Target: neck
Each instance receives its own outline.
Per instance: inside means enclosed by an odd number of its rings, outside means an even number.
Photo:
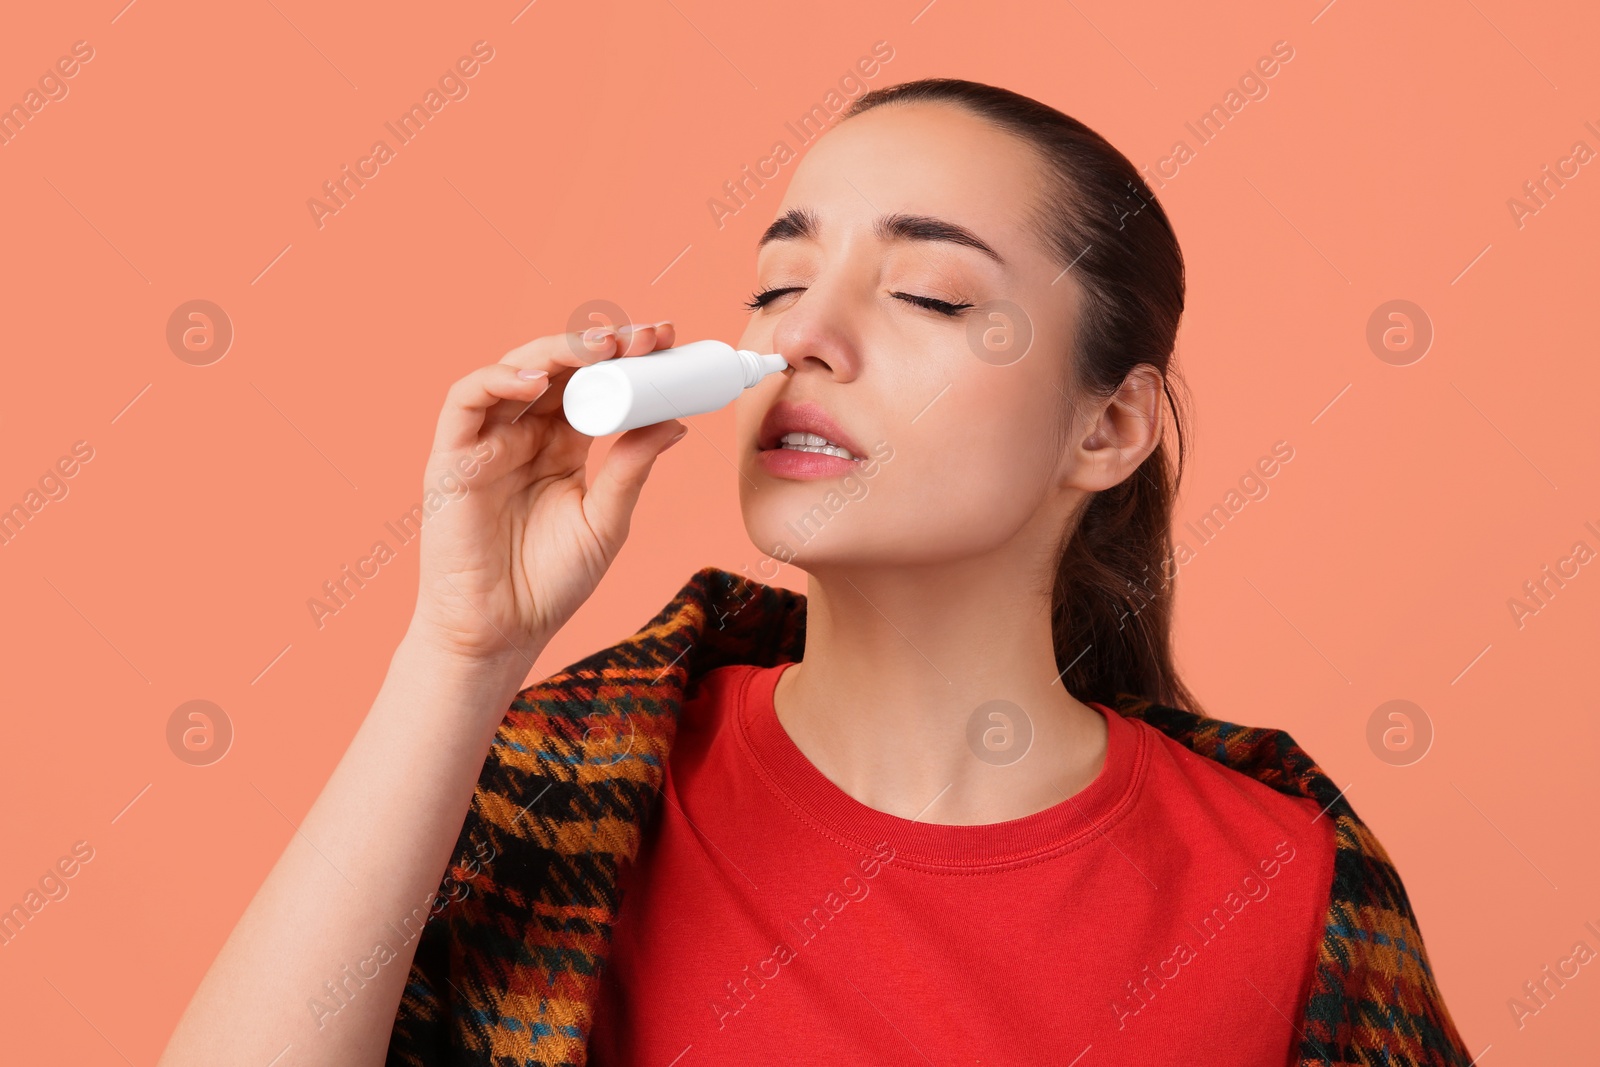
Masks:
[[[1058,678],[1051,633],[1049,592],[1022,567],[985,558],[936,565],[819,569],[809,575],[804,659],[783,674],[774,695],[777,718],[801,752],[845,793],[873,809],[932,823],[981,824],[1018,818],[1062,802],[1091,782],[1104,762],[1105,725],[1099,714],[1069,695]]]

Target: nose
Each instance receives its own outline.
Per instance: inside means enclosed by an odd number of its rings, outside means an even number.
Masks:
[[[860,354],[858,312],[852,308],[845,294],[819,280],[806,290],[785,310],[773,333],[773,350],[781,353],[793,369],[794,374],[821,372],[840,382],[852,381],[860,370]]]

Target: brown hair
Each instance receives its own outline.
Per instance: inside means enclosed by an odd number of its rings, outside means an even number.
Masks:
[[[1132,163],[1098,133],[1062,112],[1015,92],[971,81],[933,77],[866,92],[844,113],[846,118],[885,104],[944,103],[959,106],[1030,144],[1041,157],[1054,194],[1034,209],[1038,224],[1061,266],[1070,270],[1084,296],[1065,376],[1068,396],[1110,397],[1139,363],[1151,365],[1160,373],[1179,442],[1175,467],[1163,439],[1133,474],[1117,485],[1089,495],[1065,530],[1052,590],[1052,624],[1056,663],[1067,689],[1079,699],[1113,704],[1120,693],[1204,714],[1176,672],[1171,647],[1172,513],[1184,461],[1184,438],[1171,361],[1185,294],[1184,262],[1171,222]],[[1071,414],[1070,399],[1063,403],[1062,444]]]

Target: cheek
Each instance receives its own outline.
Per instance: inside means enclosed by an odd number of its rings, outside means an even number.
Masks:
[[[1024,400],[972,394],[963,400],[959,413],[952,404],[951,417],[932,422],[925,416],[903,436],[892,463],[885,467],[880,482],[883,517],[905,535],[937,540],[948,548],[983,549],[1005,542],[1035,514],[1043,501],[1053,466],[1045,450],[1047,428]]]

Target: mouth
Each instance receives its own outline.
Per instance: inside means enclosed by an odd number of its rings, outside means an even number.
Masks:
[[[810,401],[798,403],[784,401],[773,405],[763,421],[757,439],[757,451],[789,451],[815,453],[853,462],[859,461],[866,453],[820,405]]]
[[[853,460],[858,458],[848,450],[829,441],[817,434],[805,432],[785,433],[778,443],[777,448],[831,455],[846,460]]]

